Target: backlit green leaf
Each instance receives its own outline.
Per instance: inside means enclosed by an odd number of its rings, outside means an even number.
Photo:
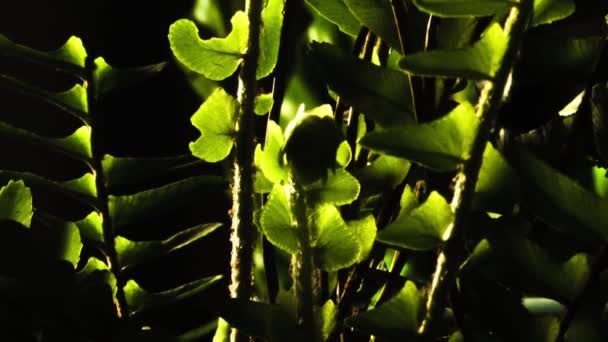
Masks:
[[[163,70],[167,63],[163,62],[140,67],[128,68],[114,68],[107,63],[103,57],[99,57],[94,60],[95,67],[93,75],[93,80],[96,86],[95,90],[96,92],[95,96],[98,98],[110,92],[122,89],[146,80],[158,74]]]
[[[516,173],[500,153],[489,143],[488,143],[484,152],[483,159],[476,186],[474,201],[474,206],[489,211],[501,213],[508,213],[512,212],[513,207],[520,195],[519,190],[519,180]]]
[[[221,190],[224,186],[224,183],[220,177],[210,176],[196,176],[160,187],[139,192],[134,194],[117,196],[113,195],[109,195],[109,206],[110,214],[115,225],[119,227],[129,224],[144,220],[151,220],[155,217],[171,212],[190,203],[194,200],[204,200],[206,196],[217,196],[222,194]]]
[[[486,30],[479,41],[469,47],[452,50],[437,50],[417,53],[412,55],[405,56],[399,63],[400,67],[414,74],[423,75],[450,77],[456,78],[460,77],[479,80],[488,79],[493,79],[501,64],[503,56],[506,50],[508,40],[499,24],[493,23]]]
[[[579,238],[593,241],[593,236],[600,237],[604,240],[608,239],[608,203],[594,193],[583,188],[573,180],[553,169],[527,151],[520,150],[515,154],[514,163],[522,181],[522,198],[523,204],[542,220],[552,226]]]
[[[96,241],[94,242],[103,243],[104,240],[102,222],[102,217],[98,212],[92,212],[83,219],[74,223],[78,228],[81,236],[83,240]]]
[[[274,183],[278,183],[287,180],[287,168],[283,161],[283,154],[282,150],[285,143],[282,131],[279,125],[274,122],[275,121],[270,120],[267,125],[267,134],[264,149],[258,152],[261,170],[268,179]]]
[[[87,160],[92,157],[90,135],[90,127],[86,126],[83,126],[78,129],[71,135],[65,138],[49,138],[41,136],[24,129],[18,128],[0,121],[0,134],[4,134],[21,140],[27,143],[42,147],[54,152],[61,153],[77,159]]]
[[[573,14],[575,10],[575,3],[571,0],[534,0],[534,13],[533,26],[545,24],[549,24],[555,21],[563,19]]]
[[[391,6],[390,1],[360,0],[344,0],[351,13],[355,16],[362,25],[367,27],[373,32],[384,40],[392,47],[400,51],[400,44]]]
[[[89,123],[88,112],[88,103],[87,92],[84,86],[76,84],[69,90],[62,92],[53,92],[25,82],[11,76],[0,74],[0,85],[16,89],[21,93],[27,96],[49,104],[71,115],[84,123]]]
[[[460,162],[467,158],[477,129],[478,123],[473,107],[467,103],[463,103],[444,117],[428,123],[407,125],[403,127],[371,132],[363,137],[360,142],[363,146],[382,153],[407,159],[435,170],[446,171],[454,170]]]
[[[353,175],[358,179],[361,185],[361,197],[367,196],[384,192],[394,188],[403,181],[410,168],[410,162],[404,159],[385,155],[380,155],[370,163],[362,168],[353,171]]]
[[[271,109],[273,105],[273,97],[272,93],[267,93],[269,94],[263,94],[256,96],[255,102],[255,106],[254,110],[255,114],[259,115],[263,115],[269,112]]]
[[[125,268],[151,260],[180,249],[208,235],[216,230],[221,226],[221,223],[213,223],[209,224],[204,224],[184,230],[162,241],[157,240],[149,241],[132,241],[121,236],[116,236],[115,241],[116,251],[118,255],[120,265]]]
[[[361,313],[348,319],[347,324],[370,334],[401,340],[408,337],[408,341],[416,341],[416,332],[423,303],[422,298],[413,282],[407,281],[398,294],[376,308],[366,312]]]
[[[518,5],[518,1],[511,0],[413,0],[414,4],[420,9],[435,16],[442,17],[461,17],[484,16],[488,16],[496,14],[500,14],[506,12],[510,7]]]
[[[61,260],[64,260],[72,264],[74,268],[76,268],[80,259],[80,254],[83,247],[78,227],[73,222],[64,222],[60,225],[55,225],[49,230],[43,232],[44,237],[41,242],[42,244],[41,248],[49,250],[52,255]]]
[[[232,148],[236,122],[236,116],[238,113],[238,101],[221,88],[218,88],[198,109],[191,119],[192,124],[201,132],[201,136],[194,142],[190,142],[190,151],[197,157],[209,162],[217,162],[226,158],[229,154]]]
[[[369,118],[386,127],[397,124],[414,123],[413,105],[408,77],[405,73],[385,67],[379,67],[367,61],[362,60],[342,51],[333,45],[313,43],[311,49],[314,56],[329,87],[339,95],[344,102],[363,113]]]
[[[92,188],[89,188],[87,184],[93,179],[86,174],[82,177],[78,179],[65,182],[61,182],[48,179],[32,173],[0,170],[0,180],[8,181],[11,179],[23,179],[35,192],[39,189],[56,193],[77,201],[86,203],[92,206],[96,206],[96,199],[91,194]]]
[[[212,80],[222,80],[233,74],[236,70],[247,47],[248,29],[248,19],[245,13],[239,11],[231,18],[232,30],[226,38],[213,38],[206,40],[201,40],[198,34],[198,29],[193,21],[186,19],[180,19],[171,25],[168,36],[173,53],[180,62],[192,70],[199,73]]]
[[[0,189],[0,220],[11,220],[19,223],[24,226],[29,228],[33,214],[32,201],[32,197],[30,189],[26,186],[22,180],[15,181],[10,181]]]
[[[313,232],[313,242],[315,261],[318,267],[326,271],[336,271],[340,269],[348,267],[357,262],[362,251],[362,246],[359,240],[348,227],[335,207],[330,205],[324,205],[316,210],[312,216],[311,221],[311,225],[318,235],[315,240]]]
[[[375,219],[373,215],[368,215],[361,219],[347,222],[348,226],[353,232],[354,236],[358,239],[362,249],[357,262],[361,262],[365,260],[369,255],[372,249],[374,242],[376,238],[377,230],[376,223]]]
[[[358,196],[360,189],[359,181],[344,169],[338,169],[334,172],[330,172],[326,180],[319,180],[305,187],[308,203],[322,204],[322,203],[338,205],[344,205],[353,202]]]
[[[107,154],[102,158],[102,167],[104,172],[106,185],[109,188],[145,183],[164,177],[176,174],[190,166],[202,163],[203,162],[189,154],[169,157],[150,158],[117,157]]]
[[[84,73],[85,62],[87,54],[80,38],[71,36],[65,44],[57,50],[45,52],[36,50],[13,42],[3,35],[0,34],[0,54],[18,57],[27,59],[33,62],[42,64],[54,69],[56,68],[80,75]]]
[[[222,275],[218,275],[201,279],[191,282],[185,284],[169,290],[151,293],[143,289],[132,279],[128,281],[124,288],[125,296],[132,314],[139,314],[143,312],[162,309],[173,304],[201,293],[222,279]]]
[[[297,232],[296,227],[293,223],[290,216],[290,209],[284,187],[279,184],[275,184],[262,211],[260,221],[263,232],[267,239],[274,245],[291,254],[295,254],[299,249],[299,240],[297,236]]]
[[[339,146],[337,151],[336,158],[336,162],[337,162],[339,166],[344,168],[348,166],[352,159],[352,151],[347,141],[345,139]]]
[[[93,197],[97,197],[97,192],[95,180],[95,176],[90,173],[86,173],[81,177],[76,179],[63,182],[61,184],[67,189]]]
[[[259,79],[268,76],[273,70],[276,64],[279,50],[282,22],[283,24],[283,0],[268,0],[267,4],[262,14],[263,27],[261,27],[260,38],[260,53],[258,61],[258,65],[256,71],[256,77]]]
[[[306,3],[327,20],[337,25],[341,31],[355,37],[358,35],[361,25],[355,16],[351,13],[349,9],[345,4],[344,0],[306,0]]]
[[[416,250],[430,250],[442,244],[445,239],[444,235],[449,226],[452,222],[454,217],[451,207],[439,193],[433,191],[424,203],[408,212],[401,212],[396,220],[378,233],[377,240],[380,242],[397,247]]]

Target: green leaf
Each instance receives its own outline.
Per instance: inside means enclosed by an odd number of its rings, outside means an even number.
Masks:
[[[89,123],[88,110],[88,104],[87,91],[83,85],[76,84],[68,90],[63,92],[56,92],[48,91],[42,88],[29,84],[11,76],[0,74],[0,83],[7,87],[13,88],[17,90],[21,93],[29,97],[42,101],[59,109],[69,114],[84,123]]]
[[[103,243],[104,239],[102,223],[102,215],[94,211],[93,211],[83,219],[74,223],[78,228],[81,236],[83,240],[87,240],[92,241],[99,243]]]
[[[201,136],[195,142],[191,142],[189,146],[192,153],[197,157],[209,162],[217,162],[226,158],[229,154],[232,148],[236,122],[236,117],[239,105],[236,99],[227,93],[222,88],[218,88],[200,107],[192,117],[191,122],[197,129],[201,131]]]
[[[162,62],[140,67],[128,68],[114,68],[107,63],[103,57],[99,57],[94,60],[95,68],[93,74],[93,81],[96,85],[95,92],[96,99],[112,91],[116,91],[144,81],[156,75],[162,71],[166,65],[166,62]]]
[[[4,134],[21,140],[27,143],[42,147],[54,152],[60,153],[80,160],[89,160],[92,156],[90,134],[91,131],[89,126],[83,126],[78,129],[71,135],[65,138],[49,138],[38,135],[27,130],[15,127],[4,122],[0,121],[0,134]]]
[[[408,341],[417,341],[416,332],[423,303],[422,298],[413,282],[407,281],[398,294],[376,308],[359,314],[346,320],[347,324],[370,334],[402,340],[409,337]]]
[[[337,150],[342,140],[342,133],[331,116],[331,107],[327,106],[322,106],[305,113],[301,110],[298,114],[295,119],[291,121],[285,131],[286,141],[284,149],[286,158],[289,164],[291,170],[295,175],[297,181],[304,185],[309,184],[320,179],[326,178],[328,170],[335,168]],[[325,115],[328,109],[330,115]],[[314,112],[317,111],[323,115]]]
[[[479,41],[475,43],[470,47],[452,50],[438,50],[418,53],[406,56],[399,62],[400,67],[416,75],[449,77],[458,78],[462,77],[476,80],[493,79],[500,66],[507,47],[508,40],[499,24],[493,23],[486,30]]]
[[[185,284],[169,290],[151,293],[143,289],[133,280],[128,280],[124,288],[125,296],[132,314],[139,314],[147,311],[160,310],[175,303],[199,294],[218,282],[222,277],[221,275],[204,278],[191,282]]]
[[[255,106],[254,110],[255,114],[260,115],[264,115],[270,111],[272,107],[274,102],[272,93],[267,93],[269,94],[261,94],[257,96],[256,97],[255,102]]]
[[[169,157],[153,158],[143,158],[117,157],[107,154],[102,158],[102,166],[105,177],[105,183],[106,187],[111,188],[137,184],[144,184],[163,177],[176,174],[190,166],[201,163],[202,162],[189,154]]]
[[[212,194],[216,196],[224,185],[223,181],[220,177],[210,176],[196,176],[160,187],[139,192],[134,194],[118,196],[112,195],[109,196],[109,211],[115,226],[119,227],[144,220],[150,220],[163,214],[170,213],[176,209],[190,203],[195,199],[199,200]]]
[[[45,52],[32,49],[28,47],[14,43],[5,36],[0,34],[0,54],[23,58],[44,65],[54,69],[64,70],[79,75],[84,75],[84,71],[87,54],[80,38],[71,36],[63,46],[57,50]]]
[[[393,14],[390,3],[389,1],[361,0],[344,0],[351,13],[357,18],[361,25],[368,27],[373,32],[387,42],[391,47],[400,51],[400,42],[398,36],[398,32],[393,19]]]
[[[608,162],[608,88],[606,84],[597,84],[592,87],[591,100],[592,128],[593,128],[595,147],[598,154],[604,162]]]
[[[262,14],[263,27],[261,27],[260,38],[260,52],[256,74],[257,79],[260,79],[269,75],[273,70],[277,61],[281,35],[281,29],[283,21],[283,0],[268,0],[267,4]]]
[[[329,21],[337,25],[341,31],[350,35],[356,37],[361,29],[361,25],[358,20],[350,11],[343,0],[306,0],[307,4],[323,17]]]
[[[15,181],[11,180],[8,184],[0,188],[0,220],[11,220],[19,223],[24,226],[29,228],[33,214],[32,197],[30,189],[26,186],[22,180]]]
[[[471,44],[474,38],[476,28],[478,24],[478,18],[444,18],[440,20],[437,30],[437,48],[442,49],[456,49],[465,47]]]
[[[285,141],[282,131],[279,125],[270,119],[267,125],[267,133],[265,145],[263,150],[256,151],[256,153],[259,157],[260,167],[265,176],[273,183],[279,183],[287,180],[287,176],[288,170],[283,160],[283,148]]]
[[[486,243],[489,243],[489,249],[485,251],[476,247],[470,259],[471,263],[481,265],[479,259],[487,258],[488,251],[492,261],[484,265],[484,272],[508,272],[513,281],[522,284],[527,292],[537,293],[542,296],[555,299],[565,304],[574,299],[580,292],[584,286],[590,273],[590,260],[588,255],[581,253],[572,255],[568,260],[561,262],[547,253],[537,244],[524,237],[511,226],[506,226],[505,229],[494,229]]]
[[[95,177],[92,173],[85,173],[82,177],[75,179],[67,181],[61,183],[65,188],[79,193],[93,197],[97,197],[97,191]]]
[[[523,205],[530,209],[535,215],[548,224],[565,232],[574,237],[597,243],[598,236],[604,240],[608,239],[608,203],[594,193],[583,188],[573,180],[555,170],[535,157],[529,152],[522,150],[518,150],[514,157],[514,164],[522,180],[522,197]]]
[[[571,0],[534,0],[534,17],[532,25],[535,26],[551,23],[568,17],[574,13],[575,9],[575,3]]]
[[[501,213],[511,213],[516,202],[520,197],[520,182],[516,173],[500,153],[488,142],[484,152],[482,164],[476,185],[474,201],[474,207],[489,211]]]
[[[120,265],[124,268],[143,263],[180,249],[203,238],[216,230],[223,224],[219,223],[211,223],[209,224],[202,224],[182,231],[162,241],[132,241],[120,236],[116,236],[115,241],[115,245]]]
[[[347,222],[348,226],[353,232],[354,236],[358,239],[362,249],[357,262],[361,262],[367,259],[372,249],[377,233],[377,228],[375,219],[373,215],[368,215],[363,218],[358,220],[349,221]]]
[[[336,207],[329,205],[325,205],[316,209],[311,218],[311,225],[316,231],[318,235],[315,240],[314,236],[317,235],[313,233],[313,239],[312,243],[314,249],[315,261],[319,268],[326,271],[336,271],[340,269],[348,267],[358,261],[362,251],[362,246],[359,239],[353,233],[345,223]]]
[[[279,304],[270,304],[243,300],[241,299],[230,299],[227,303],[221,306],[219,315],[233,326],[250,335],[264,339],[270,342],[290,341],[299,342],[304,342],[302,334],[302,330],[298,328],[294,310],[288,306]]]
[[[352,151],[347,141],[345,140],[339,145],[336,156],[336,161],[340,167],[344,168],[348,166],[352,159]]]
[[[484,16],[488,16],[496,14],[500,14],[506,12],[510,7],[519,5],[518,1],[500,0],[413,0],[413,3],[421,10],[437,17],[461,17]]]
[[[326,180],[319,180],[305,187],[307,199],[307,203],[343,205],[351,203],[358,198],[360,188],[359,181],[344,169],[337,169],[334,173],[330,172]]]
[[[272,244],[285,251],[291,254],[295,254],[300,250],[298,237],[296,228],[291,219],[290,213],[290,209],[284,187],[279,184],[275,184],[272,191],[269,196],[267,202],[262,209],[260,221],[263,233]]]
[[[594,190],[597,195],[603,199],[606,199],[608,196],[608,171],[604,168],[596,167],[592,167],[590,171]]]
[[[339,95],[343,101],[379,124],[385,127],[415,122],[413,106],[409,81],[405,73],[392,69],[375,65],[344,52],[332,45],[324,43],[312,43],[311,48],[312,54],[316,60],[321,73],[328,83],[329,87]]]
[[[430,250],[437,247],[445,241],[444,234],[453,221],[454,215],[450,206],[444,198],[438,193],[434,191],[429,196],[427,200],[418,207],[406,212],[401,212],[395,221],[390,224],[378,233],[377,240],[388,245],[407,249],[420,250]]]
[[[63,195],[64,195],[79,202],[84,202],[94,207],[96,204],[96,198],[91,195],[92,188],[86,184],[94,180],[87,174],[78,179],[65,182],[60,182],[47,179],[38,175],[26,172],[20,172],[0,170],[0,180],[21,179],[23,180],[36,191],[38,188]]]
[[[48,230],[40,232],[43,237],[40,241],[41,243],[40,248],[49,251],[50,255],[60,260],[64,260],[72,264],[75,269],[79,262],[81,253],[83,246],[78,228],[75,223],[63,221],[63,224],[55,225]]]
[[[200,40],[198,33],[198,29],[193,21],[186,19],[181,19],[177,21],[170,26],[168,38],[169,38],[171,49],[177,60],[192,70],[203,75],[212,80],[222,80],[233,74],[236,70],[247,47],[248,29],[248,19],[245,13],[240,11],[235,13],[231,20],[232,26],[232,30],[226,38],[213,38],[206,40]]]
[[[360,169],[353,170],[353,174],[358,180],[361,185],[361,192],[360,197],[364,197],[385,192],[394,188],[401,183],[409,171],[411,163],[405,159],[384,155],[380,155],[372,162]]]
[[[445,116],[432,122],[372,132],[364,136],[360,141],[361,145],[384,154],[401,157],[439,171],[451,171],[456,169],[457,165],[467,158],[477,130],[478,122],[473,107],[468,103],[463,103]]]

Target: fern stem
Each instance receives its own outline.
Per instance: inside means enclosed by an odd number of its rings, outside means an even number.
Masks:
[[[476,114],[480,121],[480,125],[471,150],[469,159],[465,161],[456,179],[455,189],[451,204],[452,209],[455,213],[454,221],[448,229],[448,238],[438,257],[436,267],[426,305],[426,315],[417,332],[428,338],[434,329],[434,321],[443,311],[448,290],[453,285],[460,265],[464,258],[464,251],[462,247],[462,241],[466,232],[466,228],[469,223],[469,214],[472,208],[472,201],[475,188],[482,162],[483,154],[488,140],[495,126],[496,119],[505,93],[508,92],[508,82],[527,25],[533,13],[533,0],[524,0],[517,6],[512,8],[505,24],[504,34],[510,39],[501,64],[493,81],[487,82],[481,93]]]
[[[254,173],[253,169],[254,141],[254,105],[257,84],[256,77],[257,63],[260,51],[259,47],[261,26],[261,14],[264,0],[246,0],[246,10],[250,24],[247,51],[243,57],[243,61],[239,76],[238,99],[240,104],[236,129],[235,150],[232,190],[233,198],[231,233],[230,239],[232,244],[231,259],[231,273],[230,294],[232,298],[250,299],[253,291],[253,252],[256,234],[253,224],[253,211],[254,207],[253,188],[253,181]],[[249,340],[234,329],[232,329],[231,341]]]
[[[304,332],[304,340],[313,342],[320,341],[315,328],[313,310],[314,299],[313,288],[313,255],[310,236],[311,232],[308,223],[306,211],[306,202],[304,196],[304,191],[292,177],[290,177],[289,196],[289,202],[292,215],[296,221],[300,247],[300,252],[294,256],[293,265],[294,284],[297,306],[297,315],[299,323]]]
[[[107,134],[101,131],[103,124],[103,116],[95,111],[96,107],[96,86],[95,82],[89,82],[87,88],[88,107],[92,117],[91,124],[91,137],[92,159],[90,166],[95,176],[98,205],[97,209],[102,218],[102,227],[105,247],[105,251],[110,270],[116,279],[116,285],[117,289],[115,306],[119,318],[125,318],[129,317],[129,310],[124,291],[125,280],[122,274],[115,245],[116,229],[111,218],[108,204],[109,198],[109,192],[106,186],[106,178],[103,171],[102,162],[103,156],[107,149],[106,144],[106,138]],[[93,59],[89,57],[86,62],[86,66],[89,80],[94,80],[93,74],[95,66]]]

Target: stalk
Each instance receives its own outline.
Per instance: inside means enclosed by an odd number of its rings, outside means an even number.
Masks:
[[[235,149],[235,154],[233,162],[233,173],[232,192],[233,196],[232,217],[230,239],[232,245],[231,256],[231,273],[230,294],[231,298],[250,299],[253,293],[253,252],[256,234],[253,222],[254,199],[253,194],[253,161],[255,141],[254,124],[254,105],[257,83],[256,77],[257,63],[260,51],[261,14],[264,0],[246,0],[246,11],[250,24],[247,51],[243,57],[243,61],[239,76],[238,93],[239,110],[236,128]],[[235,329],[231,330],[231,341],[245,341],[249,338],[242,335]]]
[[[299,323],[304,333],[305,340],[313,342],[320,341],[320,337],[317,335],[314,322],[313,307],[315,301],[313,291],[313,251],[311,245],[311,233],[306,212],[306,204],[303,188],[290,175],[289,200],[291,212],[296,222],[301,251],[293,257],[293,268],[294,286],[297,304],[297,313]]]
[[[480,121],[479,128],[471,149],[470,158],[461,165],[461,170],[457,175],[454,194],[451,204],[452,209],[455,213],[455,220],[448,229],[446,242],[438,257],[436,268],[427,300],[425,317],[417,332],[425,337],[430,337],[434,329],[434,321],[443,312],[448,291],[455,281],[459,266],[464,259],[465,253],[462,247],[462,240],[466,233],[475,187],[478,177],[486,144],[495,126],[496,119],[505,93],[509,90],[509,79],[527,25],[533,15],[533,0],[523,0],[519,5],[512,7],[504,27],[504,34],[509,37],[509,42],[501,64],[494,79],[486,83],[481,93],[476,114]]]
[[[88,108],[92,118],[90,127],[91,131],[91,138],[92,158],[89,164],[91,170],[95,176],[95,180],[97,192],[97,210],[101,216],[105,250],[107,260],[110,270],[115,276],[117,289],[115,306],[118,318],[129,318],[129,310],[124,291],[124,286],[126,282],[121,271],[122,267],[119,262],[115,244],[116,229],[111,218],[108,203],[109,192],[106,186],[106,177],[103,171],[102,162],[104,154],[107,150],[105,135],[101,130],[104,127],[102,114],[95,112],[96,108],[96,86],[95,82],[88,82],[87,91]],[[93,58],[89,57],[86,62],[87,77],[90,81],[94,79],[93,74],[95,67]]]

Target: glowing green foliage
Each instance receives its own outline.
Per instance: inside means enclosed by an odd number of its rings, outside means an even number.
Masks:
[[[320,44],[316,43],[311,46],[312,53],[316,60],[320,69],[330,88],[338,94],[342,100],[382,126],[389,126],[415,122],[409,82],[407,76],[402,72],[388,68],[383,68],[343,52],[336,47],[326,43]]]
[[[357,18],[351,13],[346,5],[344,0],[306,0],[306,3],[326,19],[338,26],[342,32],[346,33],[352,36],[357,36],[361,26]]]
[[[420,320],[420,315],[423,303],[420,295],[416,286],[413,282],[408,281],[400,291],[393,297],[386,302],[375,308],[369,311],[361,313],[347,320],[347,324],[353,326],[370,334],[391,338],[400,339],[406,336],[414,337]]]
[[[180,249],[208,235],[218,229],[222,225],[219,223],[211,223],[209,224],[202,224],[182,231],[162,241],[157,240],[147,241],[132,241],[121,236],[115,237],[115,244],[120,264],[124,268],[145,262],[151,260]]]
[[[400,51],[400,45],[397,28],[393,19],[393,15],[390,2],[388,1],[362,0],[344,0],[344,2],[350,11],[358,20],[362,25],[367,27],[376,34],[386,41],[391,47]]]
[[[227,93],[222,88],[218,88],[198,109],[191,119],[193,125],[201,131],[201,136],[194,142],[190,142],[190,149],[195,156],[209,162],[217,162],[226,158],[229,154],[233,145],[233,138],[235,133],[236,117],[239,105],[236,99]]]
[[[32,201],[32,197],[30,189],[26,187],[23,181],[19,180],[17,181],[9,181],[8,184],[0,188],[0,220],[12,220],[26,227],[30,227],[31,220],[33,215]]]
[[[445,116],[432,122],[414,125],[407,125],[400,128],[390,128],[385,130],[368,133],[359,141],[362,145],[378,152],[407,159],[435,170],[446,171],[454,170],[460,162],[467,158],[477,130],[478,122],[473,107],[467,103],[463,103]]]
[[[437,50],[417,53],[412,55],[405,56],[399,63],[402,68],[414,74],[421,75],[427,75],[449,77],[461,77],[471,79],[493,79],[502,61],[507,45],[508,40],[501,28],[497,23],[493,23],[486,30],[481,39],[469,47],[455,50]]]
[[[201,40],[198,35],[198,29],[193,21],[186,19],[181,19],[172,24],[169,31],[169,39],[173,53],[180,62],[192,70],[199,73],[212,80],[221,80],[227,78],[235,72],[247,47],[248,25],[248,19],[245,13],[239,11],[231,18],[232,30],[226,38],[213,38],[206,40]]]
[[[417,0],[413,0],[414,4],[420,9],[435,16],[442,17],[460,17],[485,16],[504,13],[509,9],[509,7],[518,5],[518,1],[500,0]]]
[[[99,98],[108,93],[122,89],[146,80],[158,74],[163,70],[167,63],[163,62],[153,64],[141,67],[129,68],[116,68],[109,65],[103,57],[99,57],[94,60],[95,68],[93,74],[93,81],[96,85],[95,91],[96,91],[95,97]]]
[[[416,208],[402,210],[396,220],[378,233],[377,240],[381,242],[389,245],[407,249],[420,250],[430,250],[438,246],[443,243],[445,239],[444,234],[453,220],[454,216],[451,208],[444,198],[436,192],[432,192],[426,201]],[[406,187],[405,191],[410,191]]]

